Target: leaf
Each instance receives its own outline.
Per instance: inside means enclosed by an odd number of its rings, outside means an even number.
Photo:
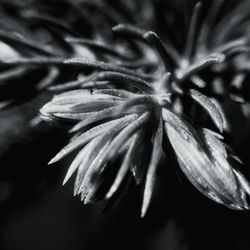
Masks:
[[[145,122],[149,118],[149,113],[145,113],[125,127],[112,141],[105,144],[102,149],[98,150],[99,153],[91,164],[81,185],[82,189],[81,190],[82,194],[81,196],[83,200],[85,197],[85,203],[89,202],[94,194],[97,187],[94,183],[98,178],[107,162],[115,157],[124,143],[125,143],[129,136]],[[104,135],[103,140],[102,138],[103,143],[112,138],[111,133],[114,134],[113,130],[112,132]],[[91,180],[93,184],[90,183],[90,179]]]
[[[224,123],[223,115],[221,112],[221,111],[209,98],[198,91],[193,89],[190,90],[190,95],[192,99],[193,99],[205,109],[215,124],[221,133],[223,131]]]
[[[150,83],[136,76],[129,74],[119,72],[105,71],[107,72],[102,72],[98,75],[96,80],[99,81],[112,81],[112,83],[116,85],[120,85],[120,83],[124,83],[127,84],[127,87],[132,86],[142,91],[153,91],[152,87],[151,87]]]
[[[82,182],[89,167],[90,167],[91,163],[101,149],[102,145],[100,142],[101,142],[103,137],[102,135],[95,138],[91,141],[84,147],[86,151],[85,150],[85,155],[83,160],[80,165],[78,169],[77,175],[75,180],[74,189],[74,195],[76,195],[80,193],[81,192],[81,188]]]
[[[145,130],[138,130],[139,137],[138,138],[136,145],[137,150],[134,153],[132,161],[131,160],[130,170],[134,178],[137,185],[141,184],[145,177],[151,152],[151,144],[149,138],[147,138],[147,134]],[[140,159],[140,161],[137,160]]]
[[[55,115],[56,112],[57,114],[56,116],[66,118],[70,118],[70,113],[86,113],[99,111],[114,105],[123,100],[121,98],[105,94],[93,94],[88,91],[84,91],[78,90],[80,91],[71,91],[54,97],[51,102],[48,103],[41,108],[40,111],[43,115],[47,115],[51,114]],[[68,113],[66,117],[61,114]]]
[[[92,123],[103,120],[103,119],[108,118],[113,116],[117,109],[117,107],[111,107],[97,112],[93,112],[89,113],[89,115],[84,119],[77,123],[70,131],[71,132],[75,132],[85,127],[86,126],[90,125]]]
[[[146,181],[144,189],[143,200],[141,212],[141,217],[144,217],[147,211],[151,199],[155,181],[156,168],[161,158],[162,150],[162,144],[163,128],[162,119],[160,116],[158,127],[153,138],[153,147],[150,160],[148,167],[146,178]]]
[[[99,52],[107,54],[123,59],[131,59],[126,55],[121,53],[113,48],[113,46],[110,46],[106,44],[93,40],[84,38],[66,37],[65,40],[70,43],[73,44],[81,44],[88,47],[92,49],[96,52],[98,51]]]
[[[109,151],[108,158],[111,159],[115,157],[116,153],[118,150],[132,133],[133,133],[137,130],[149,119],[151,113],[147,112],[143,114],[142,115],[132,122],[119,133],[114,139],[110,145],[110,149]]]
[[[130,36],[134,37],[132,38],[137,38],[142,39],[143,35],[144,35],[145,31],[139,28],[138,28],[135,26],[127,24],[119,24],[115,26],[112,29],[115,33],[119,33],[123,35]]]
[[[182,81],[186,79],[191,76],[196,75],[197,73],[213,64],[222,63],[225,59],[225,55],[220,53],[213,53],[206,57],[201,59],[194,63],[190,65],[190,66],[183,70],[178,71],[177,75],[176,76],[179,81]]]
[[[145,105],[143,106],[150,104],[158,104],[156,98],[154,96],[150,95],[137,95],[130,98],[124,102],[122,102],[119,106],[119,107],[116,112],[118,114],[125,111],[138,105]]]
[[[206,82],[200,77],[196,75],[194,75],[190,77],[191,82],[199,88],[204,88],[206,86]]]
[[[166,70],[168,73],[168,71],[173,72],[173,67],[177,66],[176,60],[171,53],[168,48],[168,47],[165,46],[161,40],[157,35],[157,34],[151,31],[147,31],[143,36],[144,39],[151,45],[155,48],[163,62]]]
[[[144,79],[144,77],[141,73],[127,69],[123,67],[118,66],[115,64],[107,63],[99,61],[94,61],[84,58],[80,57],[82,58],[72,58],[64,60],[64,62],[62,63],[74,66],[82,67],[86,68],[90,68],[98,70],[109,71],[121,73],[132,76],[137,77]]]
[[[186,45],[184,53],[184,60],[189,60],[192,58],[193,52],[195,45],[197,34],[197,29],[199,17],[201,12],[202,2],[197,2],[193,10],[193,11],[189,27],[187,39]]]
[[[115,96],[122,98],[127,98],[137,95],[133,93],[126,90],[118,89],[95,89],[94,91],[93,89],[93,93],[98,94],[105,94]]]
[[[6,85],[5,84],[6,82],[10,80],[14,80],[25,75],[26,74],[31,70],[20,66],[14,68],[0,73],[0,86]]]
[[[84,165],[81,163],[85,162],[86,160],[84,161],[84,158],[87,159],[92,147],[96,140],[94,139],[88,143],[77,155],[71,164],[64,179],[63,184],[64,185],[70,178],[76,170],[80,165]]]
[[[68,25],[64,20],[61,20],[57,18],[44,14],[46,13],[40,14],[36,12],[28,12],[28,11],[23,13],[23,18],[30,19],[34,22],[37,21],[43,24],[46,28],[49,27],[54,27],[55,29],[59,29],[63,31],[72,35],[79,36],[78,32],[75,31],[73,27]]]
[[[70,81],[63,83],[62,83],[52,86],[51,86],[47,89],[52,92],[59,92],[68,91],[74,89],[81,90],[83,89],[77,89],[88,83],[89,84],[94,79],[97,74],[97,72],[94,72],[84,77],[81,76],[81,75],[75,80]],[[85,90],[86,92],[86,89]]]
[[[106,199],[110,199],[113,195],[118,189],[126,175],[126,174],[128,171],[131,164],[132,158],[133,153],[134,155],[134,150],[137,148],[134,146],[138,145],[136,143],[138,139],[139,135],[138,133],[131,138],[131,142],[127,151],[125,155],[124,159],[113,183],[106,195]]]
[[[228,156],[226,149],[225,144],[220,141],[221,137],[219,137],[219,135],[212,131],[207,129],[203,129],[202,132],[202,136],[204,136],[204,141],[207,145],[211,152],[213,157],[218,160],[219,157],[221,156],[226,159]]]
[[[0,61],[0,65],[3,66],[16,66],[20,65],[27,66],[33,65],[31,66],[45,66],[58,65],[62,65],[65,59],[64,59],[57,57],[34,57],[30,58],[22,57],[18,57],[16,58],[1,58]]]
[[[50,102],[46,104],[40,109],[40,113],[46,116],[47,115],[52,115],[54,113],[74,113],[71,111],[71,107],[74,105],[72,104],[59,105],[52,103],[54,102]]]
[[[136,118],[138,116],[135,114],[131,114],[121,118],[110,121],[107,122],[92,128],[81,135],[71,142],[60,151],[49,163],[50,164],[51,164],[58,161],[79,147],[85,144],[99,135],[108,131],[118,131],[128,124],[130,122]]]
[[[194,143],[194,139],[190,140],[183,139],[182,135],[173,127],[165,123],[166,131],[170,142],[174,150],[181,168],[184,173],[194,186],[204,194],[210,198],[218,202],[223,202],[223,204],[234,209],[243,209],[245,205],[237,188],[236,179],[231,166],[227,160],[221,147],[217,144],[217,138],[210,134],[202,138],[207,146],[208,152],[202,149],[198,143]],[[219,148],[220,152],[216,152]],[[216,142],[216,143],[211,143],[211,141]]]
[[[39,91],[44,89],[53,84],[58,77],[59,75],[59,69],[53,66],[49,68],[48,71],[47,75],[39,82],[37,83],[36,87],[37,91],[38,89]]]
[[[72,112],[77,113],[93,112],[102,110],[116,105],[119,105],[121,101],[117,99],[113,98],[109,98],[111,99],[105,98],[107,99],[97,99],[90,101],[88,101],[77,104],[72,105],[69,107]]]
[[[192,143],[196,143],[196,141],[194,139],[196,133],[193,127],[183,119],[172,111],[169,110],[165,108],[163,108],[162,111],[162,116],[164,121],[169,125],[175,129],[185,140],[190,140],[194,142]]]
[[[84,89],[76,89],[78,90],[73,90],[65,92],[61,94],[57,95],[54,96],[51,102],[54,104],[60,105],[78,103],[78,102],[81,103],[87,101],[99,99],[109,99],[113,98],[115,100],[120,100],[120,98],[119,97],[115,97],[111,95],[102,93],[96,93],[95,91]]]
[[[125,135],[124,131],[129,127],[131,127],[131,125],[137,125],[143,115],[142,116],[133,121],[131,121],[131,124],[128,123],[123,130],[114,138],[118,131],[118,129],[113,129],[108,132],[105,133],[101,139],[98,145],[99,149],[94,149],[94,151],[98,152],[98,153],[88,169],[88,170],[85,177],[84,178],[80,187],[81,195],[81,199],[86,203],[90,202],[93,196],[98,188],[98,186],[100,183],[98,180],[105,167],[107,163],[110,159],[109,155],[110,151],[114,149],[114,146],[120,145],[120,147],[115,148],[115,153],[119,153],[119,150],[123,148],[120,144],[119,143],[119,139],[124,138],[120,135]],[[126,146],[126,142],[122,141]],[[122,127],[119,128],[122,129]]]
[[[81,183],[79,190],[81,193],[81,200],[85,199],[85,198],[88,193],[92,194],[94,187],[95,183],[95,179],[93,179],[94,174],[96,174],[101,171],[100,170],[100,168],[104,165],[102,165],[104,162],[105,156],[107,153],[108,146],[110,142],[106,140],[107,141],[103,144],[103,140],[100,140],[99,144],[104,146],[102,146],[98,152],[97,150],[97,154],[96,156],[91,163]],[[88,199],[85,200],[87,201],[83,201],[86,203],[88,202]]]
[[[234,171],[236,175],[237,176],[241,186],[241,188],[243,188],[245,192],[249,195],[250,195],[250,185],[248,181],[241,172],[235,169],[234,170]]]
[[[0,39],[5,42],[14,46],[15,45],[22,46],[22,47],[35,52],[39,54],[45,55],[54,56],[57,54],[51,51],[53,50],[47,48],[47,47],[38,43],[36,43],[31,40],[20,38],[13,33],[0,30]]]
[[[53,113],[53,116],[52,117],[63,119],[78,121],[81,120],[85,119],[92,113],[74,113],[70,112],[72,113]],[[47,116],[49,115],[44,115]],[[49,116],[51,116],[50,114]]]

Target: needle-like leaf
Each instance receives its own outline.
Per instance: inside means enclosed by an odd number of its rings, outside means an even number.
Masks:
[[[113,196],[113,194],[117,191],[129,169],[132,160],[132,156],[134,153],[135,148],[137,140],[138,140],[139,135],[138,133],[134,135],[131,140],[131,143],[125,155],[124,159],[113,183],[106,195],[106,198],[109,199]]]
[[[161,158],[162,150],[162,146],[163,128],[162,119],[160,116],[158,127],[153,138],[153,147],[150,160],[148,167],[146,178],[146,180],[144,190],[142,207],[141,212],[141,217],[144,217],[147,211],[152,196],[156,175],[156,169],[159,162]]]
[[[112,120],[97,126],[87,131],[78,137],[62,149],[49,163],[50,164],[54,163],[54,162],[58,161],[79,147],[85,144],[99,135],[100,135],[106,131],[118,131],[129,123],[137,117],[137,115],[136,114],[132,114],[118,119]]]
[[[217,108],[217,107],[208,97],[204,95],[200,92],[196,90],[192,89],[190,91],[190,95],[192,99],[193,99],[204,108],[211,118],[221,133],[223,131],[224,123],[224,116],[221,112],[221,110]]]

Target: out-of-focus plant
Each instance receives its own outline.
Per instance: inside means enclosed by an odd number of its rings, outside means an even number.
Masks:
[[[186,13],[187,32],[181,28],[179,18],[180,12],[176,5],[167,1],[163,3],[159,0],[134,3],[133,1],[62,1],[68,11],[61,13],[54,13],[48,6],[57,2],[50,0],[39,4],[32,0],[28,8],[4,2],[2,10],[4,24],[0,36],[5,51],[7,47],[10,55],[0,60],[3,95],[2,94],[2,108],[45,90],[56,93],[53,99],[41,108],[40,112],[43,119],[50,122],[57,121],[72,125],[71,132],[75,134],[72,139],[49,163],[54,163],[74,151],[79,151],[68,170],[64,183],[77,171],[73,194],[79,194],[86,204],[102,199],[109,199],[126,185],[131,175],[143,192],[141,215],[145,215],[153,194],[157,168],[160,162],[164,163],[170,154],[175,156],[176,162],[186,177],[198,190],[211,199],[230,208],[240,210],[249,208],[246,196],[250,194],[250,186],[237,167],[241,162],[223,141],[222,131],[228,130],[228,121],[223,109],[222,100],[242,102],[244,95],[241,87],[249,72],[248,63],[249,41],[248,37],[249,21],[249,4],[246,0],[239,4],[228,4],[221,0],[214,0],[209,7],[204,8],[204,2],[199,2],[194,6],[190,19]],[[32,94],[27,96],[23,82],[20,93],[15,91],[15,86],[26,80],[33,83],[27,85],[28,93],[32,88]],[[151,31],[144,31],[148,28],[156,30],[159,35]],[[9,12],[10,9],[16,13],[15,19]],[[232,92],[232,86],[237,88],[237,93]],[[144,10],[135,16],[139,9]],[[66,23],[60,16],[65,16]],[[29,80],[29,75],[36,76]],[[10,31],[15,27],[16,32]]]

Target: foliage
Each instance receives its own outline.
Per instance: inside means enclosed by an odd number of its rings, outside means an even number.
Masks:
[[[223,103],[235,101],[248,120],[243,108],[249,99],[244,89],[249,73],[249,48],[248,29],[249,25],[248,0],[237,4],[220,0],[215,0],[208,7],[204,1],[193,5],[192,16],[186,7],[186,27],[181,27],[180,12],[177,6],[169,1],[130,1],[62,1],[68,11],[55,13],[48,6],[58,2],[51,0],[39,4],[32,0],[27,10],[26,5],[10,4],[4,1],[1,12],[4,17],[3,27],[0,36],[4,50],[8,49],[8,55],[0,60],[1,69],[2,109],[45,91],[55,93],[54,98],[40,109],[41,118],[49,122],[57,121],[71,126],[70,132],[75,134],[72,139],[49,163],[55,163],[75,150],[79,150],[67,172],[64,183],[76,172],[74,195],[80,194],[86,204],[102,199],[110,199],[129,182],[132,176],[139,188],[143,190],[141,216],[145,215],[153,195],[158,167],[161,161],[168,167],[167,158],[174,155],[176,163],[189,181],[201,192],[209,198],[230,208],[240,210],[249,208],[246,196],[250,194],[250,186],[238,167],[242,163],[230,147],[223,142],[223,133],[229,137],[236,132],[232,130]],[[68,22],[64,22],[60,15],[67,16]],[[15,18],[9,13],[9,9],[15,12]],[[95,18],[89,18],[93,11]],[[138,7],[142,11],[136,15]],[[159,35],[153,32],[147,29],[155,30]]]

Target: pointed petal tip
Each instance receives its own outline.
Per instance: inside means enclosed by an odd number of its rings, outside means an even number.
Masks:
[[[91,197],[89,198],[86,196],[83,201],[84,205],[87,205],[93,203],[93,200],[91,200]]]
[[[218,55],[218,63],[220,63],[224,62],[224,61],[226,58],[225,54],[222,54],[222,53]]]
[[[151,40],[153,37],[157,37],[156,33],[152,31],[147,31],[143,36],[143,38],[147,40]]]
[[[250,207],[247,203],[246,205],[245,203],[244,210],[249,210],[250,208]]]
[[[73,133],[77,132],[79,129],[80,128],[82,127],[78,125],[78,123],[72,127],[69,131],[70,134]]]
[[[73,195],[75,198],[78,194],[76,190],[75,189]]]
[[[68,181],[69,179],[70,178],[66,176],[63,181],[62,183],[63,187]]]
[[[56,158],[52,158],[48,163],[48,165],[50,165],[56,162]]]
[[[77,185],[76,187],[76,183],[74,187],[74,191],[73,195],[74,197],[78,195],[79,193],[79,186]]]
[[[140,217],[143,218],[145,217],[147,210],[145,207],[142,207]]]
[[[239,203],[235,204],[231,204],[227,206],[226,204],[226,206],[233,210],[238,211],[242,211],[249,210],[250,208],[246,201],[242,201],[242,202],[240,205]]]
[[[146,214],[148,210],[149,205],[149,201],[148,198],[145,202],[145,197],[144,199],[141,210],[141,218],[143,218]]]
[[[74,127],[76,126],[73,127],[68,131],[70,134],[75,133],[77,129]]]
[[[118,188],[118,185],[113,186],[115,185],[113,185],[110,189],[105,196],[105,199],[109,200],[107,199],[109,199],[114,195]]]
[[[81,198],[80,198],[82,202],[85,202],[85,200],[86,194],[85,196],[82,192],[81,194]],[[84,203],[84,204],[85,204],[86,203]]]
[[[113,194],[112,190],[109,190],[107,194],[105,196],[106,201],[107,200],[111,198]]]

